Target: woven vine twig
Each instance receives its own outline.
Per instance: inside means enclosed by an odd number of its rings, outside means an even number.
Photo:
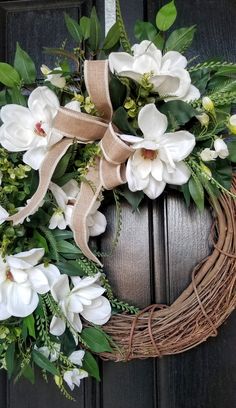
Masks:
[[[118,347],[116,353],[102,353],[101,357],[108,360],[123,361],[181,353],[190,349],[205,341],[210,337],[217,335],[217,330],[236,307],[236,201],[227,195],[223,195],[211,205],[215,212],[215,219],[213,229],[217,238],[212,254],[195,267],[192,273],[192,282],[171,306],[159,305],[150,305],[135,316],[123,314],[114,315],[104,328],[107,334],[111,336]],[[232,192],[236,194],[236,176],[233,177]]]

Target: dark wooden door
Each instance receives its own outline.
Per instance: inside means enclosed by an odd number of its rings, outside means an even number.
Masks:
[[[23,381],[14,385],[8,382],[5,375],[1,373],[0,392],[0,408],[67,408],[75,406],[82,408],[230,408],[236,407],[236,318],[234,314],[220,330],[217,338],[213,338],[206,343],[184,354],[155,360],[137,361],[126,364],[100,363],[102,380],[99,384],[86,379],[76,393],[77,403],[69,402],[62,397],[53,383],[46,384],[40,377],[34,387]],[[180,197],[175,194],[164,195],[155,202],[145,202],[139,214],[133,214],[127,206],[123,205],[123,229],[120,241],[112,259],[106,259],[105,267],[117,295],[142,307],[152,302],[163,303],[171,303],[189,283],[192,267],[211,250],[208,238],[211,224],[211,216],[208,210],[201,215],[193,209],[187,211]],[[94,2],[103,22],[105,0],[46,0],[20,0],[16,1],[0,1],[0,59],[12,62],[16,41],[32,55],[39,67],[42,62],[52,66],[51,58],[40,53],[42,46],[60,46],[67,36],[63,20],[64,10],[76,19],[81,13],[88,13]],[[179,16],[178,22],[180,26],[198,24],[198,34],[188,57],[199,55],[204,59],[212,57],[219,57],[235,61],[236,51],[236,0],[176,0]],[[154,19],[156,9],[163,3],[158,0],[120,0],[128,30],[137,18]],[[101,244],[104,249],[109,246],[114,223],[114,209],[111,205],[107,210],[109,225],[107,233]]]

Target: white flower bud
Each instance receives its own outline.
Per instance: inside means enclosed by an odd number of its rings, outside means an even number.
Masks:
[[[232,134],[236,135],[236,114],[235,114],[233,115],[229,118],[229,120],[228,127]]]
[[[199,115],[196,115],[196,117],[199,121],[202,127],[205,126],[203,127],[208,127],[209,123],[209,116],[205,113],[203,113]]]
[[[212,176],[212,172],[211,171],[207,166],[202,163],[201,165],[201,169],[204,174],[207,178],[209,180],[210,180]]]
[[[226,144],[222,139],[219,138],[214,141],[214,147],[217,154],[221,159],[225,159],[229,154],[228,148]]]
[[[200,154],[201,159],[205,162],[208,161],[212,161],[216,159],[217,157],[217,153],[213,150],[212,150],[209,148],[205,148]]]
[[[202,100],[202,105],[205,110],[211,113],[213,113],[215,110],[213,101],[208,97],[203,97]]]
[[[43,75],[48,76],[46,75],[50,74],[51,70],[50,71],[49,67],[47,67],[44,63],[40,68],[41,71]]]
[[[61,89],[65,87],[66,83],[66,81],[65,77],[63,77],[61,73],[53,73],[53,71],[49,69],[46,65],[43,64],[40,69],[43,74],[44,75],[46,76],[46,80],[56,87],[61,88]],[[56,66],[55,71],[62,71],[61,67],[57,67]]]

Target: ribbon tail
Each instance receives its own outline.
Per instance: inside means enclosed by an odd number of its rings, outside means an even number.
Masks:
[[[87,219],[102,189],[102,184],[100,180],[99,169],[99,161],[98,159],[95,167],[91,167],[86,176],[86,181],[81,183],[80,192],[78,196],[75,204],[73,210],[71,222],[71,228],[74,234],[74,239],[76,243],[86,257],[101,266],[101,263],[88,246],[89,234],[87,223]]]
[[[63,139],[52,147],[47,154],[43,162],[39,171],[39,183],[38,187],[36,191],[29,201],[29,203],[21,210],[17,213],[9,217],[8,216],[8,221],[12,221],[14,225],[21,223],[29,216],[36,212],[39,206],[47,191],[52,177],[57,165],[70,146],[74,142],[70,139]]]

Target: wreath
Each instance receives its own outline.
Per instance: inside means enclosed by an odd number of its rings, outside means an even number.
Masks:
[[[156,14],[156,25],[141,21],[135,22],[134,33],[139,42],[131,47],[117,0],[116,5],[116,21],[102,42],[100,24],[94,7],[90,17],[82,17],[78,23],[65,13],[65,22],[69,33],[79,46],[70,51],[63,47],[44,50],[56,56],[55,69],[42,65],[43,80],[36,80],[36,68],[30,56],[17,44],[14,65],[0,62],[1,102],[0,153],[1,184],[0,189],[0,255],[0,354],[1,368],[7,370],[9,378],[22,376],[34,383],[34,371],[36,366],[41,368],[43,376],[53,375],[57,386],[67,398],[73,399],[68,390],[80,385],[80,380],[90,375],[99,380],[99,370],[94,354],[108,360],[127,361],[136,358],[156,357],[183,352],[216,335],[218,328],[235,308],[236,302],[235,246],[236,226],[235,215],[236,179],[233,175],[233,165],[236,161],[236,115],[231,114],[236,98],[236,64],[212,60],[195,64],[182,55],[191,44],[195,33],[195,26],[176,29],[167,38],[165,33],[174,24],[177,14],[174,0],[164,6]],[[214,220],[211,234],[214,251],[193,270],[191,284],[171,306],[153,304],[142,310],[116,298],[102,267],[101,258],[111,254],[118,240],[121,227],[121,200],[125,198],[136,211],[145,195],[152,199],[158,199],[167,186],[181,191],[188,206],[192,200],[201,212],[207,199],[212,209]],[[116,231],[109,254],[100,253],[88,239],[106,232],[106,218],[100,209],[114,198],[116,208]]]

